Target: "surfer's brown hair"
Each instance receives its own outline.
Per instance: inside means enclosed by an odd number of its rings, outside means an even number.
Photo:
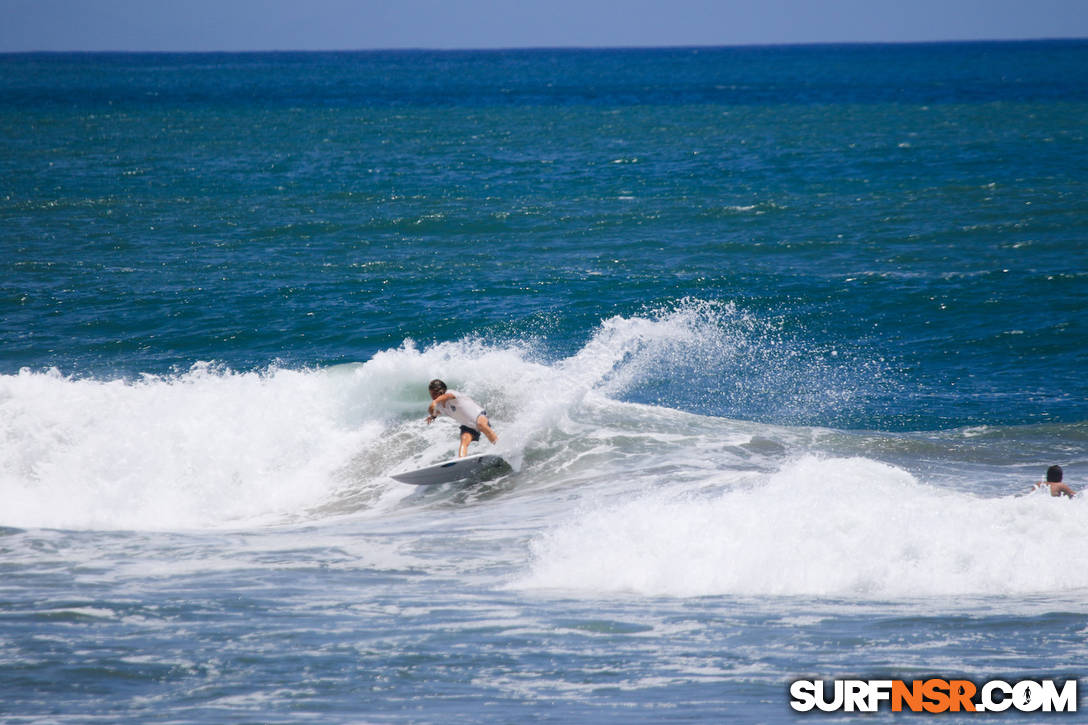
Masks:
[[[433,379],[429,384],[429,392],[440,395],[446,392],[447,388],[446,384],[442,380],[438,379]]]

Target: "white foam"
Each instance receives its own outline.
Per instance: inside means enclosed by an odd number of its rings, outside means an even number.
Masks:
[[[260,373],[236,373],[199,365],[181,376],[105,381],[69,379],[57,373],[0,376],[0,524],[25,527],[174,529],[244,523],[297,510],[322,499],[337,481],[333,473],[354,450],[381,434],[376,421],[363,425],[348,424],[340,389],[325,376],[306,371],[272,370]]]
[[[595,507],[533,540],[531,569],[513,586],[601,593],[631,592],[645,595],[686,596],[717,595],[803,595],[873,598],[973,594],[1015,594],[1088,588],[1088,508],[1083,500],[1068,501],[1039,496],[988,498],[926,486],[904,471],[867,459],[820,459],[808,456],[769,476],[706,497],[657,492]]]

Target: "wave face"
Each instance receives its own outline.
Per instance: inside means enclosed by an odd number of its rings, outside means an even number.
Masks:
[[[398,348],[380,352],[367,362],[320,369],[269,368],[256,372],[239,372],[209,363],[197,364],[184,373],[109,380],[73,378],[54,371],[0,376],[3,437],[0,472],[6,504],[3,524],[26,526],[157,529],[236,525],[303,517],[313,507],[323,511],[344,495],[368,508],[382,498],[390,472],[451,454],[455,436],[446,425],[419,426],[427,405],[426,381],[439,376],[488,404],[490,415],[502,424],[507,454],[516,462],[544,438],[560,435],[565,422],[577,416],[587,397],[630,386],[630,378],[667,357],[678,343],[721,347],[722,340],[705,341],[705,322],[699,314],[677,313],[658,319],[614,319],[605,322],[587,345],[574,356],[548,364],[534,361],[534,352],[526,347],[487,344],[475,339],[436,345],[421,351],[410,340]]]

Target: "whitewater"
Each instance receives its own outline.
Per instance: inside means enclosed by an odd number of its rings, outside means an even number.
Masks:
[[[207,362],[179,374],[103,380],[24,370],[1,378],[3,526],[21,528],[101,531],[239,531],[356,526],[392,532],[421,526],[460,529],[467,521],[497,520],[518,545],[497,554],[506,571],[492,583],[505,588],[655,596],[764,595],[846,596],[863,599],[948,595],[1023,595],[1083,592],[1088,585],[1088,544],[1082,500],[1060,501],[1027,490],[1047,460],[1031,429],[985,427],[901,434],[761,424],[622,400],[622,393],[664,366],[723,355],[748,326],[733,308],[691,304],[657,316],[607,319],[575,355],[547,363],[528,346],[495,345],[476,338],[419,349],[411,340],[361,363],[321,368],[239,372]],[[420,490],[391,481],[389,473],[441,460],[455,453],[456,433],[450,425],[425,426],[426,382],[440,375],[486,404],[503,432],[497,448],[514,470],[493,481]],[[1065,439],[1076,455],[1083,455],[1085,426],[1068,424],[1048,433]]]

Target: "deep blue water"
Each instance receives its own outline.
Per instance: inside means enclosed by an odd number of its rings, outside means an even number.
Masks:
[[[805,675],[1084,676],[1088,547],[1084,502],[1020,496],[1050,463],[1062,463],[1075,489],[1088,475],[1088,41],[617,50],[216,54],[41,54],[0,56],[0,528],[0,715],[17,722],[101,717],[109,720],[407,722],[788,721],[787,682]],[[439,375],[486,403],[514,471],[484,485],[409,491],[386,474],[450,455],[456,436],[442,425],[423,427],[427,380]]]

